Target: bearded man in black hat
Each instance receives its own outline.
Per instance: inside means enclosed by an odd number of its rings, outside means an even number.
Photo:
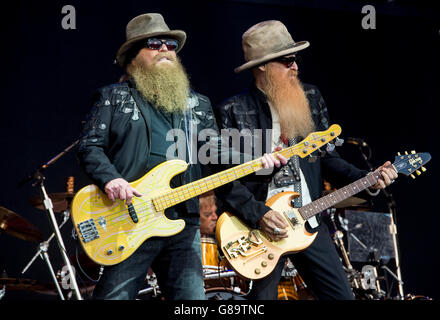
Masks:
[[[249,89],[243,93],[232,97],[221,103],[218,108],[219,121],[221,129],[253,130],[257,129],[270,130],[266,136],[270,143],[263,142],[263,153],[268,144],[272,150],[275,146],[286,147],[300,141],[313,131],[326,131],[330,123],[326,106],[317,87],[300,82],[298,75],[297,52],[310,46],[308,41],[295,42],[285,26],[279,21],[271,20],[255,24],[243,34],[242,43],[246,63],[235,69],[236,73],[251,69],[255,80]],[[295,157],[289,158],[289,164],[267,176],[262,175],[245,178],[216,190],[217,196],[222,203],[220,213],[225,210],[237,215],[253,228],[261,228],[274,242],[287,237],[287,224],[280,214],[264,204],[271,196],[284,191],[296,191],[302,196],[295,200],[295,207],[300,207],[322,196],[323,182],[324,178],[338,188],[366,176],[369,172],[358,169],[341,158],[336,151],[327,151],[323,157],[313,162]],[[326,225],[314,217],[308,220],[309,227],[319,232],[312,245],[305,250],[290,257],[302,277],[318,299],[354,299],[353,294]],[[281,276],[286,257],[282,257],[271,275],[254,282],[253,288],[248,297],[252,299],[277,299],[277,286]],[[397,177],[397,173],[389,167],[389,161],[377,169],[382,175],[377,184],[368,191],[373,196],[387,186]],[[241,194],[242,198],[247,200],[235,211],[234,194]],[[286,175],[292,179],[285,179]]]
[[[101,88],[97,92],[92,109],[85,124],[77,151],[77,155],[82,168],[95,184],[113,201],[125,201],[127,206],[132,202],[132,198],[144,196],[128,183],[140,178],[157,165],[169,159],[169,150],[177,150],[178,156],[184,153],[186,162],[193,158],[190,154],[193,150],[192,137],[205,129],[218,130],[209,99],[191,89],[187,74],[177,55],[186,42],[186,32],[179,30],[170,30],[160,14],[151,13],[137,16],[128,23],[126,30],[127,39],[117,52],[116,61],[128,74],[119,83]],[[166,300],[205,299],[201,260],[200,223],[198,198],[193,198],[165,210],[166,217],[173,220],[182,218],[185,222],[185,228],[174,236],[149,238],[127,259],[115,265],[105,267],[103,273],[94,290],[93,297],[97,299],[135,299],[143,284],[150,266],[156,274],[161,292]],[[170,181],[172,188],[200,179],[205,168],[196,161],[189,165],[187,170]],[[169,133],[176,129],[183,129],[186,143],[174,145],[174,139],[169,139]],[[270,154],[264,157],[263,166],[279,165],[287,160],[282,158],[276,159]]]

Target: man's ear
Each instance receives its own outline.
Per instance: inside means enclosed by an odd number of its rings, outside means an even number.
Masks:
[[[258,66],[258,69],[263,72],[267,71],[266,70],[266,65],[265,64],[263,65]]]

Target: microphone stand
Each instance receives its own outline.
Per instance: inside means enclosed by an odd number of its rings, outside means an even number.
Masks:
[[[41,173],[73,148],[80,140],[77,140],[67,148],[36,170],[35,173],[29,176],[19,183],[20,186],[32,180],[36,181],[31,185],[34,186],[38,185],[43,202],[45,208],[55,236],[57,240],[60,251],[69,273],[71,281],[77,300],[83,300],[76,280],[75,273],[68,256],[53,209],[53,205],[51,200],[48,195],[44,185],[45,176]],[[51,272],[52,277],[54,280],[59,294],[62,300],[64,300],[64,298],[59,287],[58,283],[50,263],[47,253],[47,249],[48,241],[40,245],[40,249],[43,253],[43,256]]]
[[[39,244],[39,249],[32,259],[29,262],[23,270],[22,273],[23,275],[27,270],[33,263],[39,255],[44,261],[45,261],[56,287],[58,293],[61,299],[61,300],[65,300],[64,296],[61,289],[56,277],[55,273],[49,258],[48,250],[50,241],[52,240],[56,233],[52,233],[52,234],[47,240]],[[64,218],[63,222],[59,225],[60,230],[64,224],[68,221],[70,215],[69,214],[69,210],[64,211]]]
[[[396,204],[393,195],[385,189],[380,190],[385,196],[387,200],[387,204],[389,211],[391,220],[389,225],[390,233],[392,237],[394,254],[395,254],[396,275],[396,279],[398,283],[399,299],[404,301],[404,294],[402,277],[401,270],[399,249],[397,233],[396,218]],[[370,171],[374,171],[374,168],[369,160],[371,156],[371,148],[365,143],[369,150],[369,157],[366,156],[363,151],[361,145],[358,145],[360,151],[362,156],[370,170]]]

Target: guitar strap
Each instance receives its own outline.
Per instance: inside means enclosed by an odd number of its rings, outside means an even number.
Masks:
[[[300,194],[300,196],[294,199],[294,207],[299,209],[302,205],[301,186],[300,168],[299,163],[299,156],[297,155],[293,155],[288,161],[288,165],[292,171],[293,175],[293,182],[294,192],[296,192]],[[294,145],[298,142],[296,138],[291,138],[293,139],[289,139],[289,147]]]

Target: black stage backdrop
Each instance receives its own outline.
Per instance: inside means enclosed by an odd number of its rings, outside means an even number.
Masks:
[[[1,192],[0,205],[14,211],[35,225],[47,239],[52,231],[46,213],[29,205],[29,198],[38,194],[38,189],[29,183],[19,186],[20,181],[78,139],[81,122],[89,110],[91,95],[95,89],[117,81],[123,71],[113,64],[116,51],[125,40],[125,26],[130,19],[139,14],[149,12],[161,12],[171,28],[186,30],[188,38],[180,56],[190,76],[194,89],[210,97],[213,105],[247,87],[251,80],[250,72],[235,75],[233,69],[242,63],[241,35],[248,27],[263,20],[276,19],[284,22],[296,41],[308,40],[312,45],[303,52],[300,67],[302,81],[319,86],[328,106],[332,122],[342,125],[343,137],[362,137],[371,148],[373,165],[378,166],[388,159],[392,160],[398,151],[412,150],[430,152],[433,159],[427,166],[428,171],[416,179],[402,177],[388,189],[393,194],[397,208],[397,224],[405,292],[439,299],[438,227],[440,220],[436,198],[438,194],[438,138],[435,130],[439,123],[437,112],[439,83],[440,30],[439,7],[422,1],[198,1],[124,1],[15,1],[2,8],[1,30],[3,74],[1,81]],[[38,249],[38,244],[3,234],[0,239],[0,273],[5,277],[32,279],[47,283],[52,281],[43,259],[38,258],[25,274],[20,273]],[[47,192],[65,192],[66,177],[75,176],[75,191],[90,183],[79,169],[74,154],[70,152],[44,171]],[[346,143],[338,151],[359,167],[367,168],[357,147]],[[376,29],[365,30],[362,26],[362,6],[369,4],[376,8]],[[72,5],[76,10],[76,29],[66,30],[62,27],[64,5]],[[4,299],[56,299],[56,297],[24,292],[7,291]],[[71,237],[72,225],[69,221],[61,230],[70,256],[75,255],[75,244]],[[50,257],[56,271],[60,270],[63,264],[56,242],[52,241],[49,250]],[[384,195],[375,198],[374,211],[388,212]]]

